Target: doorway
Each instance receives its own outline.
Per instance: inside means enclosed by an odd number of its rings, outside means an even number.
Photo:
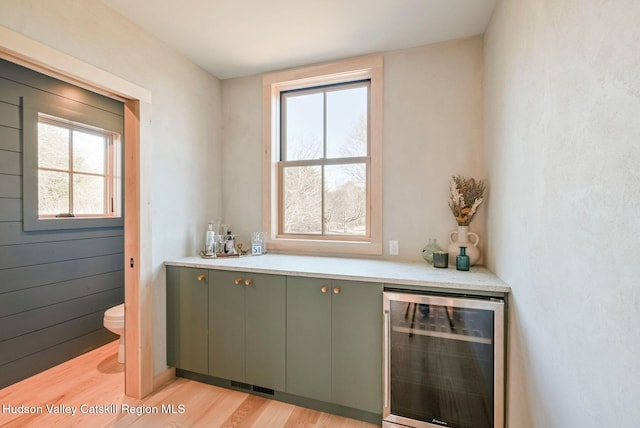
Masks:
[[[153,391],[152,305],[151,234],[149,198],[151,193],[149,181],[142,178],[150,176],[150,156],[145,156],[151,145],[150,121],[152,102],[151,92],[130,82],[31,39],[21,34],[0,26],[0,57],[9,61],[101,94],[123,100],[125,104],[124,113],[124,131],[127,144],[124,150],[125,180],[125,208],[124,228],[125,250],[124,254],[125,282],[125,330],[126,344],[125,394],[140,399]]]

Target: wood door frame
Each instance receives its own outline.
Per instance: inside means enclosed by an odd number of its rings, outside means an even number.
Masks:
[[[125,244],[124,254],[125,288],[125,339],[126,343],[125,394],[135,398],[142,398],[153,391],[153,340],[152,321],[153,317],[151,245],[150,178],[151,170],[150,165],[151,131],[150,126],[152,93],[146,89],[9,29],[0,25],[0,57],[7,60],[64,81],[125,102],[124,126],[125,134],[124,156],[125,200],[124,230]]]

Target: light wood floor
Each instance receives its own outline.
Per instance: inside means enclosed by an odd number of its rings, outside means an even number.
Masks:
[[[311,410],[243,393],[179,378],[142,400],[133,399],[124,395],[124,367],[117,363],[117,341],[116,341],[23,381],[0,390],[0,427],[7,427],[217,427],[325,427],[356,428],[375,427],[376,425]],[[75,415],[54,413],[46,405],[60,409],[60,405],[77,408]],[[42,413],[18,414],[21,405]],[[158,414],[136,414],[135,412],[156,409]],[[116,408],[118,412],[98,414],[94,412],[112,410]],[[123,408],[127,406],[135,413],[126,413]],[[169,406],[173,404],[173,414]]]

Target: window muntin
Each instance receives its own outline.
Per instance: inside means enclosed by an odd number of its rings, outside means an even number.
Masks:
[[[280,193],[283,197],[279,210],[279,236],[319,239],[367,240],[370,236],[369,184],[370,156],[369,131],[370,81],[366,80],[280,92],[281,123],[280,174]]]
[[[116,133],[80,124],[43,114],[38,114],[37,150],[38,156],[38,218],[43,219],[78,217],[91,217],[95,218],[120,216],[118,188],[120,190],[120,136]]]

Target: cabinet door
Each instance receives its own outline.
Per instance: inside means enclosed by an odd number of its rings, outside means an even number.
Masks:
[[[329,402],[331,401],[331,281],[313,278],[287,277],[287,379],[286,392],[292,394]]]
[[[242,273],[222,271],[211,271],[209,295],[209,375],[245,383],[245,293]]]
[[[381,378],[382,366],[382,285],[373,283],[344,281],[334,281],[332,292],[332,401],[338,404],[375,413],[382,413],[382,382]]]
[[[166,295],[167,309],[167,364],[178,368],[204,374],[208,373],[208,274],[207,270],[180,267],[168,266],[167,271]]]
[[[285,376],[286,366],[285,362],[286,294],[286,281],[284,276],[248,273],[243,274],[245,295],[245,342],[246,346],[245,363],[246,383],[280,391],[285,391]]]

